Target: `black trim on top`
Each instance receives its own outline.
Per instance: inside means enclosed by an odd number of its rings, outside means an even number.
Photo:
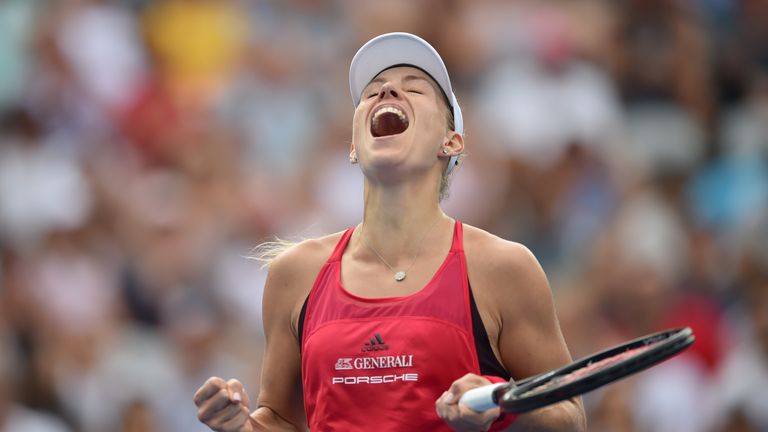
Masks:
[[[511,379],[511,375],[499,361],[492,350],[489,338],[475,302],[471,287],[469,287],[469,294],[473,333],[475,344],[475,349],[478,357],[481,375],[496,376],[507,380]]]
[[[305,300],[301,309],[298,321],[298,330],[297,328],[298,333],[299,347],[300,351],[302,350],[303,344],[302,345],[304,323],[309,297],[308,295]]]

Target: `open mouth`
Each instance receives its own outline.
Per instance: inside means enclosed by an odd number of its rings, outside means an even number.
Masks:
[[[372,118],[370,130],[372,135],[375,137],[379,137],[395,135],[402,133],[409,127],[409,120],[403,111],[393,106],[384,106],[377,109]]]

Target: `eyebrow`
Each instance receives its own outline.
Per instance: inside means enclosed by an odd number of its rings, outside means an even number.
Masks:
[[[404,82],[417,80],[421,80],[426,81],[430,84],[432,84],[431,80],[425,77],[414,75],[408,75],[403,78]]]
[[[436,81],[430,77],[426,76],[422,76],[410,74],[403,77],[402,81],[405,82],[420,80],[425,81],[439,94],[451,113],[451,117],[453,118],[452,105],[449,99],[446,94]],[[382,83],[388,81],[381,76],[377,76],[377,77],[370,81],[363,89],[364,92],[371,85],[375,83]]]
[[[407,75],[401,80],[404,82],[412,81],[417,80],[422,80],[428,82],[431,86],[432,82],[427,78],[422,76],[414,75]],[[377,77],[371,81],[365,86],[367,87],[375,83],[382,83],[387,81],[387,80],[381,77]]]

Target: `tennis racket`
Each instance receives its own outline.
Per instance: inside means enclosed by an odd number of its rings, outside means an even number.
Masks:
[[[459,402],[479,412],[499,406],[503,412],[522,413],[556,403],[575,396],[580,395],[653,366],[681,352],[692,344],[695,338],[690,328],[686,327],[658,332],[622,344],[582,359],[560,368],[516,382],[493,384],[473,389],[464,393]]]

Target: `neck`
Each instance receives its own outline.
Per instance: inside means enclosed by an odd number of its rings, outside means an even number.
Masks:
[[[408,263],[419,248],[427,249],[425,243],[429,243],[429,239],[439,235],[441,225],[451,222],[439,206],[437,190],[432,182],[406,183],[392,186],[372,185],[366,181],[364,213],[362,228],[358,234],[364,235],[367,243],[376,249],[391,265],[395,266]]]

